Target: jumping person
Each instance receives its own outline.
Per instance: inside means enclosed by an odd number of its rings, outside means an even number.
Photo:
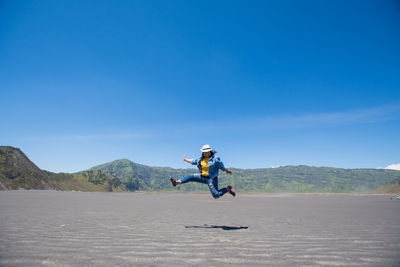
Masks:
[[[226,172],[228,174],[232,175],[232,171],[225,168],[223,163],[220,158],[215,156],[216,152],[215,150],[211,149],[209,145],[204,145],[201,149],[202,154],[200,158],[196,159],[188,159],[184,155],[184,161],[197,166],[200,172],[199,174],[193,174],[185,177],[179,180],[174,180],[170,175],[170,180],[173,186],[190,182],[197,182],[207,184],[212,195],[216,199],[222,196],[228,192],[233,196],[237,195],[231,186],[218,190],[218,173],[219,169]]]

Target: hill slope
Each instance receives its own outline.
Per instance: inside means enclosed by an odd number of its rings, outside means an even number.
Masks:
[[[380,194],[400,194],[400,179],[397,179],[387,184],[372,191],[371,193]]]
[[[54,173],[42,170],[35,165],[20,149],[7,146],[0,146],[0,190],[8,189],[13,190],[21,188],[28,189],[43,189],[89,191],[126,191],[125,186],[121,184],[120,180],[108,173],[100,171],[85,171],[74,174],[60,173]]]

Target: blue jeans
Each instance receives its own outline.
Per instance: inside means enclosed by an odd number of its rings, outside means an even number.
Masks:
[[[183,184],[189,182],[195,182],[207,184],[212,195],[215,199],[216,199],[222,196],[226,193],[227,193],[227,188],[222,188],[220,191],[218,188],[218,177],[211,179],[208,177],[201,176],[200,174],[194,174],[185,177],[181,179],[181,183]]]

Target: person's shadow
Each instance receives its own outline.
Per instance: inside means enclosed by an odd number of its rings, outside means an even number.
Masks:
[[[185,226],[185,228],[194,228],[211,229],[216,229],[231,230],[235,230],[248,229],[248,226],[234,226],[214,225],[210,225],[204,224],[204,226]]]

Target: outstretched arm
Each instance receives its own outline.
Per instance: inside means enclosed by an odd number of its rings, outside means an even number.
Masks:
[[[220,159],[221,158],[217,158],[217,164],[218,168],[222,170],[223,171],[224,171],[228,174],[232,175],[233,173],[233,172],[226,168],[225,167],[223,163]]]
[[[192,163],[193,161],[193,159],[187,159],[186,156],[186,154],[183,159],[185,162]]]

